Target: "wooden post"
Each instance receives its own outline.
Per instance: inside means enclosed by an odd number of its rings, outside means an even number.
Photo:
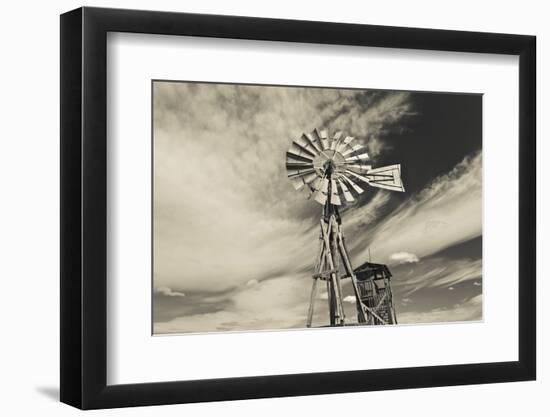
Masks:
[[[335,326],[338,318],[337,302],[336,298],[334,282],[331,280],[329,284],[329,290],[330,288],[328,295],[329,302],[330,324],[331,326]]]
[[[341,293],[339,292],[338,277],[338,273],[333,271],[330,275],[329,295],[329,301],[331,316],[331,325],[335,325],[337,320],[341,322],[338,324],[344,324],[343,309]],[[333,215],[330,215],[326,230],[323,225],[324,221],[322,219],[321,221],[323,232],[324,246],[326,259],[329,269],[335,270],[334,256],[336,254],[332,252],[331,247],[335,246],[334,241],[332,245],[329,237],[334,236],[331,232],[333,227],[336,222]]]
[[[355,274],[351,265],[347,252],[344,241],[343,234],[342,236],[341,230],[338,235],[338,239],[340,254],[344,262],[345,268],[347,273],[350,277],[353,286],[354,292],[356,298],[356,302],[358,313],[358,320],[360,323],[364,323],[367,321],[365,316],[365,312],[359,291]]]
[[[313,277],[312,289],[310,297],[310,301],[306,323],[306,327],[311,327],[314,313],[314,308],[317,295],[317,287],[318,281],[322,276],[323,269],[325,264],[324,259],[326,258],[323,256],[324,250],[324,243],[322,225],[319,237],[319,252],[315,264],[315,273]]]
[[[336,272],[335,275],[337,289],[338,291],[340,311],[340,324],[344,325],[345,321],[345,311],[344,307],[343,294],[341,282],[339,271],[338,249],[338,236],[340,232],[340,226],[333,215],[332,221],[334,226],[332,229],[331,236],[330,244],[331,242],[331,253],[333,257],[334,268]]]
[[[313,282],[312,287],[310,298],[310,303],[308,311],[307,321],[306,325],[308,328],[311,327],[313,316],[314,310],[314,306],[317,293],[317,286],[318,278],[313,278]]]
[[[394,304],[393,301],[393,294],[391,289],[391,285],[388,278],[387,280],[386,278],[386,287],[388,292],[389,290],[389,297],[388,302],[389,300],[391,324],[398,324],[397,321]]]

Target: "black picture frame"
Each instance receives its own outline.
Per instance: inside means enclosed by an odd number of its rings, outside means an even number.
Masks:
[[[531,36],[272,19],[83,7],[61,15],[61,306],[60,310],[61,326],[61,401],[82,409],[89,409],[290,396],[534,380],[536,375],[536,38]],[[519,290],[519,361],[506,362],[264,376],[107,386],[107,303],[106,247],[107,243],[107,180],[106,41],[108,32],[122,32],[345,45],[517,55],[519,59]]]

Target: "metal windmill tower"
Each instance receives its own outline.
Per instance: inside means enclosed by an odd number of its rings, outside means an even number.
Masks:
[[[362,183],[374,187],[403,192],[404,188],[401,179],[399,164],[374,169],[367,163],[369,157],[364,146],[356,141],[354,137],[346,136],[339,130],[332,137],[326,129],[316,130],[304,134],[292,143],[286,155],[286,165],[288,176],[297,191],[305,189],[314,200],[323,205],[322,216],[320,220],[320,249],[315,265],[315,270],[307,319],[307,327],[311,327],[317,293],[318,281],[325,281],[328,297],[330,326],[345,325],[345,316],[341,280],[350,278],[353,286],[359,323],[382,324],[395,323],[395,315],[391,298],[391,289],[385,292],[384,303],[380,294],[376,293],[376,285],[369,280],[359,281],[351,263],[343,235],[338,207],[347,202],[353,202],[364,191],[358,183]],[[381,309],[390,306],[392,311],[381,315]],[[340,274],[343,266],[344,275]],[[367,291],[374,288],[375,292]]]

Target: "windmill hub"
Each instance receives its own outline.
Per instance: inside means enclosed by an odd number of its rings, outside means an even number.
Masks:
[[[323,205],[323,215],[320,221],[320,250],[316,265],[306,326],[311,327],[318,281],[326,282],[329,307],[330,326],[345,325],[345,315],[341,279],[351,278],[356,302],[358,323],[387,324],[387,315],[379,314],[379,307],[385,302],[377,288],[371,287],[372,291],[364,284],[358,283],[345,243],[338,211],[338,206],[356,201],[358,195],[365,191],[359,184],[396,191],[404,191],[399,164],[374,169],[369,163],[369,157],[363,144],[357,142],[354,137],[344,135],[341,131],[337,131],[331,137],[326,129],[304,134],[292,143],[286,155],[286,165],[288,176],[296,190],[305,189],[314,200]]]
[[[332,150],[326,150],[321,153],[313,159],[313,166],[316,172],[320,177],[333,178],[337,178],[344,173],[345,169],[345,159],[342,154],[336,151]]]
[[[328,160],[324,163],[324,167],[325,175],[330,178],[335,168],[334,164],[332,160]]]

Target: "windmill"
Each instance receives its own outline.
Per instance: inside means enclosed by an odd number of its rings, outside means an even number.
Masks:
[[[386,324],[388,320],[377,313],[376,304],[367,303],[362,286],[363,282],[359,282],[352,266],[343,235],[338,207],[355,201],[358,195],[362,194],[364,185],[395,191],[403,192],[404,188],[401,179],[399,164],[376,168],[368,164],[369,158],[365,147],[352,137],[344,135],[342,131],[336,131],[331,137],[327,129],[316,130],[304,134],[292,143],[286,155],[286,166],[288,176],[296,190],[306,190],[308,196],[323,206],[320,222],[320,243],[319,254],[316,260],[306,327],[311,327],[319,281],[324,281],[327,289],[330,326],[345,325],[345,314],[341,279],[350,278],[353,286],[359,323]],[[341,275],[341,265],[345,273]]]

